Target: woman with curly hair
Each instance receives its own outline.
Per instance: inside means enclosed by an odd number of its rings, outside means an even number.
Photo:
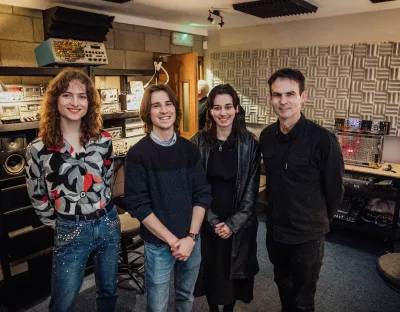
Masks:
[[[111,200],[111,181],[113,174],[112,142],[110,134],[101,130],[102,123],[100,98],[92,80],[84,73],[76,69],[66,68],[51,81],[46,91],[41,107],[41,114],[39,130],[39,137],[28,145],[26,175],[28,191],[33,207],[43,223],[55,229],[52,275],[50,310],[60,312],[74,310],[74,304],[82,284],[88,255],[92,254],[97,288],[97,311],[114,311],[117,298],[117,275],[120,232],[120,224],[117,211]]]
[[[207,176],[207,181],[211,186],[211,190],[213,201],[210,209],[206,211],[201,232],[201,244],[202,260],[195,290],[195,296],[206,296],[209,306],[210,312],[220,311],[218,305],[224,305],[223,312],[232,312],[237,299],[249,304],[253,298],[254,277],[258,272],[259,268],[256,255],[257,251],[257,236],[258,224],[255,207],[258,194],[260,174],[260,154],[258,142],[254,135],[246,130],[243,109],[236,91],[228,84],[216,85],[209,94],[207,102],[207,119],[205,129],[197,133],[191,140],[198,146]]]

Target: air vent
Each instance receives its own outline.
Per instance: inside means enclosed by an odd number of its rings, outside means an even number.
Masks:
[[[262,18],[270,18],[275,17],[295,15],[309,13],[315,13],[317,10],[319,8],[303,0],[262,0],[260,1],[256,1],[234,4],[233,5],[234,9],[238,11]]]
[[[132,0],[104,0],[104,1],[116,3],[122,4],[130,1],[134,1]]]
[[[395,0],[370,0],[371,2],[375,4],[375,3],[379,3],[393,1]]]
[[[61,7],[54,7],[43,11],[43,22],[45,39],[53,38],[72,39],[85,41],[102,42],[106,41],[106,35],[111,27],[112,29],[113,16],[104,15]]]

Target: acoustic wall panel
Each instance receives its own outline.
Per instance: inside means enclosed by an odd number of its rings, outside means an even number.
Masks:
[[[391,122],[390,134],[400,136],[399,108],[400,104],[400,43],[389,42],[389,43],[331,45],[322,46],[285,48],[213,53],[211,57],[213,77],[213,85],[221,83],[230,83],[238,93],[246,112],[246,121],[250,123],[267,124],[276,121],[276,116],[270,106],[269,88],[267,83],[268,79],[273,72],[283,67],[290,67],[299,69],[306,77],[306,90],[308,97],[302,109],[307,118],[314,120],[325,127],[332,128],[335,118],[344,118],[386,120]]]
[[[399,115],[400,73],[400,62],[398,61],[399,43],[377,43],[375,44],[356,44],[354,47],[354,52],[353,71],[351,88],[349,118],[360,119],[386,120],[391,122],[390,135],[395,135],[400,136],[398,121]]]

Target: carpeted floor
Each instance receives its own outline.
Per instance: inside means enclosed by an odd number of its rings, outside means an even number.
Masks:
[[[382,246],[375,241],[358,235],[341,232],[334,232],[328,235],[326,245],[324,263],[318,284],[316,299],[316,311],[327,312],[400,312],[400,295],[388,287],[377,274],[375,267],[377,258],[383,251]],[[258,237],[258,257],[260,265],[260,273],[256,276],[255,283],[254,299],[252,303],[247,305],[240,302],[236,305],[235,312],[241,312],[248,311],[257,312],[261,311],[276,312],[280,311],[280,304],[276,286],[273,281],[273,271],[266,252],[265,243],[265,223],[260,222]],[[86,277],[76,305],[75,312],[86,312],[95,311],[95,294],[94,277],[91,275]],[[119,297],[117,311],[123,312],[134,311],[145,311],[146,300],[144,296],[133,291],[119,290]],[[37,303],[32,307],[21,311],[41,312],[47,311],[49,297]],[[193,312],[208,312],[207,305],[205,298],[196,298],[193,307]],[[169,311],[173,311],[173,293],[171,290],[170,295]]]

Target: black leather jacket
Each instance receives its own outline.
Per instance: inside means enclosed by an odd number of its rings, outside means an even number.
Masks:
[[[224,221],[233,233],[230,276],[231,279],[244,279],[253,276],[258,273],[259,269],[258,263],[256,255],[257,251],[257,245],[256,240],[257,236],[258,224],[255,208],[259,190],[260,172],[260,151],[258,141],[252,133],[245,131],[238,136],[238,170],[235,191],[234,190],[233,212],[231,216]],[[205,170],[207,173],[207,167],[210,150],[210,145],[205,141],[202,130],[194,136],[191,139],[199,148]],[[217,216],[208,208],[203,225],[204,230],[213,230],[216,224],[220,222]]]

